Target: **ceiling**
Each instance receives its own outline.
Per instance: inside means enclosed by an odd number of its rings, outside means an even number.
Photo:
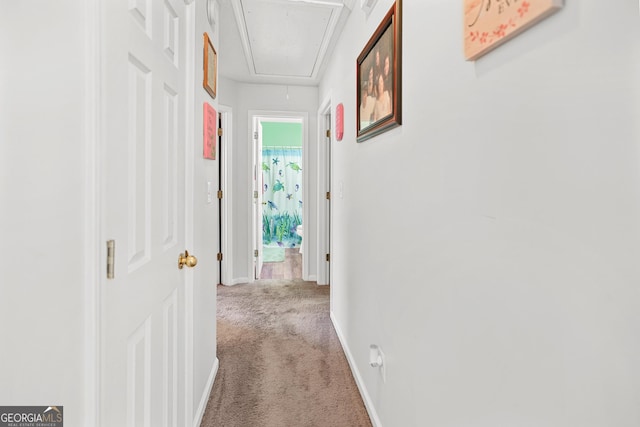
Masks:
[[[329,56],[352,8],[356,0],[219,0],[219,10],[218,21],[220,25],[219,74],[224,77],[243,82],[284,84],[318,85]]]

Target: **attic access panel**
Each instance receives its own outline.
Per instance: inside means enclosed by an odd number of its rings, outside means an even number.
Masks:
[[[249,61],[256,74],[262,75],[306,77],[313,77],[322,60],[331,36],[332,26],[332,15],[339,12],[337,5],[300,2],[287,2],[276,0],[241,0],[251,59]]]

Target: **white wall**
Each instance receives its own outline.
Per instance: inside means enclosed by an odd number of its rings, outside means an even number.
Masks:
[[[206,2],[196,0],[195,23],[195,96],[194,135],[195,141],[194,162],[194,229],[197,231],[194,236],[194,252],[198,258],[198,265],[194,269],[193,310],[194,378],[193,385],[194,399],[193,416],[197,419],[201,414],[210,391],[210,378],[213,370],[217,368],[216,361],[216,296],[219,270],[216,255],[218,251],[218,200],[214,197],[212,203],[207,203],[207,182],[211,182],[215,196],[218,186],[219,155],[215,160],[203,159],[203,103],[208,103],[219,112],[219,95],[214,99],[203,89],[203,33],[207,31],[217,52],[220,51],[218,32],[219,25],[212,29],[207,19]]]
[[[344,187],[344,198],[333,199],[332,310],[375,411],[383,426],[533,426],[630,427],[640,425],[640,342],[637,337],[640,324],[640,176],[638,144],[640,133],[640,19],[637,2],[567,1],[565,9],[474,63],[464,61],[462,53],[462,2],[404,0],[403,126],[363,143],[355,143],[355,77],[355,60],[392,2],[381,0],[368,19],[357,7],[351,15],[320,88],[320,100],[332,93],[333,104],[345,104],[345,138],[333,147],[333,183]],[[387,359],[387,383],[366,363],[370,343],[381,344]]]
[[[84,83],[84,0],[61,0],[54,2],[2,2],[0,6],[0,328],[0,399],[1,405],[64,405],[65,426],[82,426],[84,400],[83,339],[84,266],[89,262],[84,246]]]
[[[234,138],[230,148],[233,152],[233,210],[234,214],[233,227],[233,272],[235,281],[252,280],[253,271],[248,271],[249,259],[252,249],[249,245],[251,230],[249,226],[250,198],[252,191],[252,183],[249,179],[252,142],[249,138],[250,133],[249,110],[307,112],[309,117],[307,129],[309,164],[302,166],[308,168],[309,182],[304,184],[303,191],[307,192],[309,205],[309,218],[302,218],[305,225],[305,236],[309,235],[309,254],[304,253],[310,260],[309,276],[317,275],[315,241],[317,222],[316,193],[317,167],[313,153],[317,153],[317,121],[318,91],[317,87],[295,86],[288,86],[289,100],[286,99],[287,87],[279,85],[251,84],[233,81],[227,91],[222,87],[220,103],[234,107]]]

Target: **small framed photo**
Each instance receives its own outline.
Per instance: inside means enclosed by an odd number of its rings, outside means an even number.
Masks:
[[[204,63],[203,68],[204,70],[203,87],[214,100],[217,92],[217,53],[213,46],[212,42],[207,33],[205,31],[204,36]]]
[[[401,51],[402,45],[401,32],[401,0],[396,0],[357,59],[357,81],[356,85],[357,99],[357,141],[362,142],[401,124]]]

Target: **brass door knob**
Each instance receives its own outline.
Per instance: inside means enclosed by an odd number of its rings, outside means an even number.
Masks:
[[[186,252],[179,254],[178,264],[178,268],[181,269],[185,266],[192,268],[196,266],[197,264],[197,258],[194,256],[189,254],[187,250],[184,251]]]

